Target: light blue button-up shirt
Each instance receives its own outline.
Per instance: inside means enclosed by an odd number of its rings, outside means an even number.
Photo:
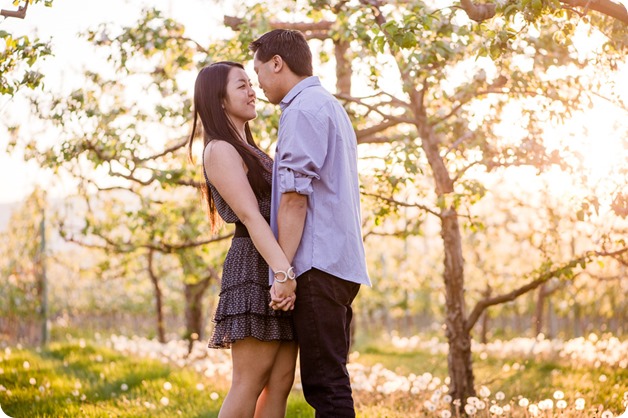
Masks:
[[[371,286],[366,267],[361,228],[360,198],[357,165],[357,140],[351,123],[343,107],[321,84],[318,77],[313,76],[298,82],[283,99],[280,104],[282,110],[274,163],[271,208],[271,228],[277,237],[277,214],[282,193],[293,192],[308,196],[308,206],[302,238],[292,263],[298,276],[314,267],[344,280]],[[270,280],[271,285],[274,277],[271,271]]]

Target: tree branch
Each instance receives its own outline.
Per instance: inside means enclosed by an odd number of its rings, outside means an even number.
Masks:
[[[270,24],[271,29],[288,29],[299,30],[305,35],[306,39],[318,39],[323,40],[329,38],[328,32],[331,28],[334,22],[329,21],[309,22],[296,22],[292,23],[286,22],[271,21]],[[237,31],[244,20],[241,18],[225,15],[223,21],[225,26]],[[251,22],[247,21],[248,25]]]
[[[67,242],[70,242],[86,248],[97,249],[104,251],[112,251],[121,254],[127,254],[142,248],[157,251],[161,253],[168,254],[178,251],[212,243],[221,241],[232,237],[234,233],[216,236],[203,240],[187,242],[182,244],[171,244],[162,242],[160,245],[146,244],[135,245],[127,242],[119,243],[111,239],[100,234],[92,234],[103,240],[106,244],[95,244],[86,242],[69,235],[61,234],[62,238]]]
[[[17,11],[13,11],[7,10],[4,9],[0,10],[0,15],[6,17],[12,17],[17,18],[24,19],[26,15],[27,8],[30,2],[29,0],[26,0],[24,6],[20,6]]]
[[[359,139],[371,136],[373,136],[377,133],[384,131],[389,128],[397,125],[402,122],[392,120],[388,120],[376,125],[356,131],[356,135],[358,139],[358,143],[361,140]]]
[[[588,261],[593,257],[616,257],[624,253],[628,252],[628,246],[618,250],[609,252],[603,251],[590,251],[560,267],[544,272],[534,280],[506,294],[499,295],[492,298],[487,298],[479,301],[476,305],[467,319],[465,329],[469,333],[482,314],[488,307],[512,301],[518,297],[530,291],[535,289],[552,278],[560,276],[563,270],[573,268],[582,263]]]
[[[608,0],[558,0],[562,3],[568,6],[566,8],[571,10],[582,16],[586,15],[589,9],[594,10],[608,16],[623,22],[624,24],[628,24],[628,13],[625,7],[621,4]],[[477,22],[481,22],[493,18],[496,13],[496,7],[494,3],[482,4],[474,3],[470,0],[460,0],[461,8],[465,11],[469,18]],[[576,7],[584,8],[584,11],[581,12],[574,9]]]
[[[358,104],[358,105],[366,107],[369,111],[366,113],[374,112],[378,114],[386,120],[393,120],[399,123],[406,123],[414,125],[415,121],[411,119],[406,118],[387,114],[382,112],[379,108],[381,105],[391,104],[395,101],[391,100],[390,102],[380,102],[375,105],[368,104],[363,101],[363,98],[357,98],[352,96],[341,94],[336,94],[335,96],[340,99]],[[399,102],[409,108],[409,105],[397,99]]]
[[[371,193],[364,193],[364,192],[360,194],[364,195],[362,196],[372,197],[379,200],[382,200],[393,205],[403,207],[419,208],[438,217],[442,216],[438,212],[424,205],[420,204],[401,202],[394,199]]]
[[[134,158],[134,162],[139,163],[137,162],[151,161],[158,158],[162,157],[179,149],[186,146],[189,138],[183,138],[180,142],[176,143],[170,147],[165,149],[161,152],[147,157],[141,158]]]
[[[589,9],[594,10],[608,16],[616,19],[628,25],[628,12],[622,4],[616,3],[609,0],[559,0],[563,3],[573,7],[581,7],[585,8],[584,14],[586,14],[588,8]]]
[[[465,11],[469,18],[477,22],[482,22],[482,21],[490,19],[494,17],[496,12],[496,8],[495,4],[478,4],[474,3],[470,0],[460,0],[461,8]]]

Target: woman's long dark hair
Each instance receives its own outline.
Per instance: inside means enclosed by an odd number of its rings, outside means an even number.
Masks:
[[[192,161],[192,145],[197,132],[199,118],[202,125],[204,149],[211,140],[222,140],[232,145],[242,158],[248,169],[247,177],[256,196],[261,197],[270,193],[271,186],[264,178],[263,173],[268,171],[254,150],[247,146],[242,140],[235,127],[226,114],[223,105],[225,99],[228,75],[233,68],[243,68],[242,64],[226,61],[214,63],[201,69],[195,82],[194,99],[194,113],[193,126],[188,145],[188,155]],[[215,203],[207,184],[204,180],[201,184],[202,195],[207,203],[210,222],[215,229],[217,219]],[[258,148],[253,138],[247,121],[245,127],[246,142],[256,149]]]

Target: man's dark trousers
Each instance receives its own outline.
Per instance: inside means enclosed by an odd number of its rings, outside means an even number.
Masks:
[[[326,418],[355,417],[355,413],[349,376],[346,366],[350,345],[350,325],[352,317],[351,304],[359,290],[360,285],[339,278],[317,269],[311,269],[298,277],[296,293],[297,297],[293,314],[299,348],[301,378],[305,399],[316,411],[316,418]]]

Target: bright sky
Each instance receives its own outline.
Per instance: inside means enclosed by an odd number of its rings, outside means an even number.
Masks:
[[[211,39],[222,26],[222,17],[225,13],[239,15],[233,8],[233,1],[191,0],[182,1],[170,0],[112,0],[106,1],[56,0],[51,8],[35,5],[29,7],[26,19],[0,19],[0,30],[5,30],[16,36],[25,34],[31,37],[36,35],[43,39],[52,38],[52,45],[55,56],[47,58],[42,65],[47,88],[58,90],[75,88],[84,65],[94,56],[94,50],[83,40],[78,38],[77,34],[104,22],[115,22],[122,25],[131,24],[136,21],[143,7],[155,7],[184,24],[190,37],[201,40]],[[616,121],[625,120],[619,125],[626,127],[626,113],[618,112],[614,106],[600,99],[592,111],[575,121],[582,131],[586,130],[586,124],[591,129],[577,139],[582,142],[582,150],[588,164],[595,166],[599,176],[604,176],[608,168],[616,164],[625,165],[626,151],[628,139],[624,134],[622,138],[617,138]],[[0,122],[0,204],[21,200],[31,192],[36,183],[48,189],[53,196],[65,195],[70,186],[42,171],[34,164],[25,164],[19,155],[8,155],[5,150],[8,139],[4,126]],[[12,99],[0,97],[0,120],[17,122],[22,125],[22,131],[29,129],[28,108],[20,97]],[[628,101],[628,83],[624,82],[613,86],[614,92]],[[54,132],[36,132],[44,141],[55,141]],[[0,0],[0,9],[16,9],[11,0]],[[624,66],[621,73],[616,75],[615,80],[628,80],[628,66]]]

